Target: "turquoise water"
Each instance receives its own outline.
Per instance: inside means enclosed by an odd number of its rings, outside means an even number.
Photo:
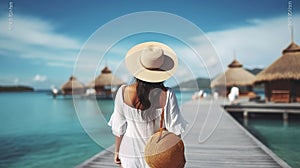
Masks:
[[[72,98],[59,98],[53,99],[50,94],[38,92],[31,93],[0,93],[0,104],[1,108],[0,113],[0,167],[42,168],[50,168],[54,167],[59,168],[64,168],[73,167],[81,163],[114,143],[114,138],[109,128],[105,122],[96,120],[99,115],[98,111],[93,105],[94,101],[87,99],[79,100],[79,104],[85,110],[81,116],[81,119],[90,121],[89,128],[97,128],[95,141],[86,133],[82,127],[76,114]],[[109,119],[113,109],[113,101],[109,100],[96,101],[106,121]],[[191,99],[192,92],[186,92],[182,94],[177,93],[178,100],[180,104]],[[97,141],[101,141],[101,145],[96,144]]]
[[[240,117],[237,118],[240,123],[256,137],[274,152],[278,156],[288,163],[292,167],[296,168],[300,167],[300,118],[296,116],[290,116],[288,122],[283,122],[281,115],[271,117],[270,115],[266,116],[258,116],[254,118],[248,118],[247,122]]]
[[[0,103],[1,107],[0,114],[0,167],[45,168],[53,168],[51,167],[64,168],[73,167],[81,163],[99,152],[104,148],[113,144],[114,139],[109,128],[104,121],[97,120],[99,114],[93,105],[94,102],[88,99],[83,99],[78,102],[84,109],[81,119],[86,119],[90,124],[91,128],[97,128],[96,135],[97,140],[91,138],[83,129],[77,117],[72,99],[65,99],[61,98],[53,99],[52,96],[45,93],[0,93]],[[283,123],[281,117],[275,118],[265,118],[257,117],[253,119],[250,118],[245,126],[250,131],[279,156],[289,163],[292,167],[300,167],[300,123],[299,119],[290,119],[288,123]],[[113,109],[113,102],[110,100],[97,101],[97,106],[101,109],[101,113],[107,122]],[[190,100],[194,92],[184,92],[181,94],[177,93],[177,97],[180,104]],[[101,145],[96,144],[97,141],[101,141]],[[244,123],[240,117],[239,122]]]
[[[91,157],[102,149],[88,137],[79,124],[73,105],[72,99],[53,99],[52,96],[45,93],[0,93],[0,100],[1,107],[0,118],[0,167],[45,167],[72,167]]]

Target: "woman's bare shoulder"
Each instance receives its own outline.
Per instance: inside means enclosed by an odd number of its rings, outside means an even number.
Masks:
[[[127,93],[131,93],[136,92],[136,85],[134,84],[130,84],[132,85],[125,85],[123,89],[124,89],[124,94],[126,92]]]
[[[126,104],[130,106],[134,107],[134,104],[136,104],[137,100],[136,86],[133,84],[131,85],[127,85],[124,87],[123,94],[123,99]]]

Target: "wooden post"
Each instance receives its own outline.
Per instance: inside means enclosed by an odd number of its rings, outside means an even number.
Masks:
[[[244,111],[243,114],[244,119],[247,119],[248,117],[248,111]]]
[[[283,122],[283,126],[284,128],[288,127],[289,124],[287,120],[284,120]]]
[[[244,126],[248,126],[248,118],[244,118],[243,120],[244,122]]]
[[[288,120],[288,114],[289,113],[285,112],[283,114],[283,120],[286,121]]]

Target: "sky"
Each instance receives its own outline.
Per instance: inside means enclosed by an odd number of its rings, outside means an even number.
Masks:
[[[167,84],[172,85],[199,77],[207,77],[212,78],[222,71],[226,70],[228,64],[236,57],[246,68],[264,68],[280,57],[282,50],[290,44],[291,40],[290,25],[293,25],[295,42],[300,45],[300,2],[295,0],[290,1],[284,0],[230,0],[226,1],[218,0],[205,1],[199,0],[164,0],[160,1],[140,0],[94,0],[89,1],[77,0],[64,2],[56,0],[51,1],[39,0],[0,0],[0,85],[28,85],[38,89],[48,89],[53,86],[59,87],[68,80],[71,75],[75,75],[79,81],[86,84],[92,81],[106,65],[112,70],[115,75],[125,81],[130,81],[131,78],[124,65],[124,58],[128,50],[137,43],[148,41],[157,41],[165,43],[175,50],[179,59],[179,66],[175,75]]]

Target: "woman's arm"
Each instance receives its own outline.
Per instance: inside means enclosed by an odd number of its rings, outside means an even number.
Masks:
[[[187,123],[182,116],[180,110],[176,96],[174,91],[170,89],[169,95],[167,103],[167,108],[169,108],[165,111],[168,111],[165,116],[166,116],[166,121],[165,119],[166,124],[166,128],[169,129],[167,130],[176,134],[176,135],[180,135],[183,133],[187,126]]]
[[[119,152],[120,146],[123,136],[122,134],[120,137],[116,136],[115,141],[115,149],[114,162],[117,164],[121,164],[121,160],[119,158]]]

